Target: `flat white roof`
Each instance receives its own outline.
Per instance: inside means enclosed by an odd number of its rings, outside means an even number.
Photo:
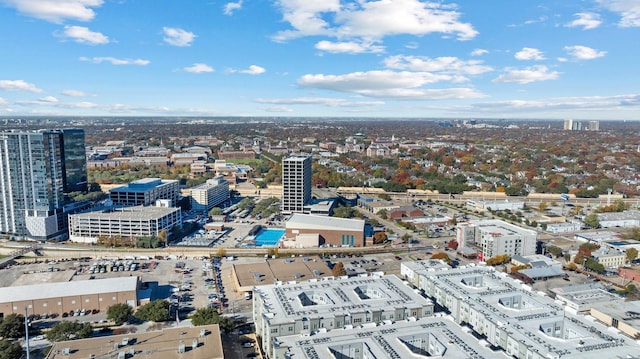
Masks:
[[[301,214],[295,213],[291,217],[287,222],[285,227],[290,228],[315,229],[336,230],[344,230],[363,231],[364,229],[365,221],[358,219],[351,219],[311,215]]]
[[[137,290],[138,276],[127,276],[123,277],[76,281],[38,284],[25,286],[5,287],[0,288],[0,303],[34,300],[82,295],[88,295],[102,293],[108,293],[132,291]]]

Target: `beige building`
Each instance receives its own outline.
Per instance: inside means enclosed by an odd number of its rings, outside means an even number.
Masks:
[[[624,302],[613,302],[603,303],[593,306],[590,311],[591,315],[601,322],[617,329],[629,337],[636,339],[640,338],[640,301],[628,301]]]
[[[320,245],[351,247],[361,247],[365,245],[364,230],[365,220],[321,216],[301,214],[296,213],[286,222],[286,239],[295,238],[301,235],[318,234]]]
[[[600,264],[601,264],[606,268],[617,268],[624,265],[627,261],[626,254],[622,252],[616,250],[605,248],[592,253],[592,257]]]
[[[236,291],[241,292],[251,292],[254,286],[273,284],[277,282],[286,282],[295,280],[302,281],[317,278],[332,276],[332,272],[325,262],[317,257],[297,257],[293,258],[284,258],[268,259],[257,263],[235,264],[232,267],[232,278],[234,282]]]
[[[21,286],[5,287],[0,288],[0,315],[5,316],[12,313],[23,314],[26,307],[28,315],[35,314],[40,315],[45,314],[62,313],[84,309],[88,311],[95,310],[106,311],[109,306],[119,303],[125,303],[135,309],[137,305],[137,292],[140,282],[138,276],[74,281]]]
[[[191,327],[174,327],[161,330],[91,338],[59,342],[54,344],[45,359],[52,359],[123,358],[138,358],[171,359],[175,358],[186,359],[220,359],[224,358],[219,326],[214,325]]]

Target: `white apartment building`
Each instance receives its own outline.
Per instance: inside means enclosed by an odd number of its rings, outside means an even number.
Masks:
[[[112,210],[84,213],[69,215],[69,232],[70,240],[75,242],[90,243],[96,243],[100,236],[110,237],[115,236],[121,236],[127,238],[134,238],[156,236],[163,230],[170,232],[171,228],[177,225],[182,225],[181,209],[172,207],[137,206],[131,207],[116,208]]]
[[[279,337],[296,335],[302,337],[335,330],[342,331],[383,322],[390,322],[428,317],[433,314],[433,304],[415,292],[397,277],[392,275],[377,277],[338,278],[333,280],[312,280],[302,283],[291,282],[272,285],[256,286],[253,291],[253,317],[257,335],[261,340],[265,352],[271,353]]]
[[[561,301],[555,301],[543,293],[534,291],[531,287],[511,278],[507,274],[496,271],[493,267],[475,266],[463,267],[446,270],[420,270],[413,275],[419,277],[419,288],[426,296],[445,308],[454,322],[469,328],[476,338],[502,350],[506,356],[521,359],[571,358],[576,359],[590,358],[597,359],[604,358],[633,357],[640,353],[640,346],[631,338],[617,333],[606,326],[563,305]],[[494,357],[500,357],[497,349]]]
[[[282,164],[282,203],[281,208],[283,213],[304,213],[304,206],[311,200],[312,186],[312,156],[305,154],[296,154],[283,159]]]
[[[194,187],[190,189],[191,201],[191,208],[195,211],[208,211],[214,207],[223,203],[229,199],[230,192],[229,189],[229,182],[222,177],[224,176],[216,176],[215,178],[207,180],[204,184]]]
[[[537,235],[535,231],[519,227],[500,220],[477,220],[457,224],[457,239],[459,248],[468,247],[477,248],[481,260],[487,259],[494,256],[506,254],[512,257],[516,255],[524,256],[528,255],[535,254]]]

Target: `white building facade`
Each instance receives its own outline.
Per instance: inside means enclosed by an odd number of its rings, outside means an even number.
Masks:
[[[489,258],[498,255],[506,254],[510,256],[518,255],[523,256],[535,254],[537,236],[537,232],[516,226],[500,220],[479,220],[460,223],[457,226],[457,239],[459,248],[466,247],[478,248],[480,260]]]
[[[221,176],[216,176],[215,178],[207,180],[204,184],[194,187],[190,189],[191,199],[191,208],[195,211],[209,211],[214,207],[220,205],[229,199],[230,192],[229,189],[229,182]]]
[[[171,208],[147,206],[136,206],[132,207],[117,208],[109,211],[91,212],[69,215],[69,236],[71,241],[86,243],[96,243],[101,236],[108,237],[119,236],[125,238],[135,238],[157,236],[164,230],[168,235],[173,227],[182,225],[182,217],[180,208]]]

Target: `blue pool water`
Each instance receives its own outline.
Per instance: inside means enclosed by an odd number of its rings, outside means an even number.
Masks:
[[[287,231],[283,229],[261,229],[255,237],[255,243],[256,247],[269,246],[276,246],[285,233]]]

